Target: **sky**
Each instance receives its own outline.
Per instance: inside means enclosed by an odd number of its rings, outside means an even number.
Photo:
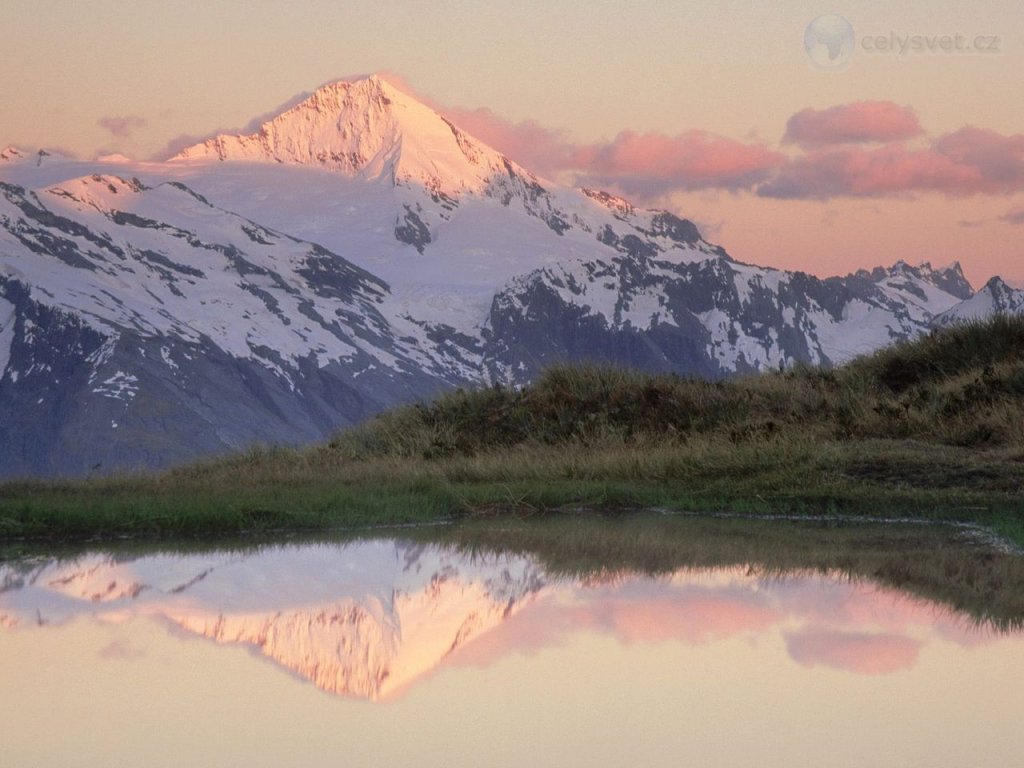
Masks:
[[[170,146],[243,127],[326,81],[384,71],[468,130],[547,178],[604,187],[644,205],[666,208],[697,221],[706,236],[742,261],[830,275],[897,261],[943,265],[958,259],[976,287],[996,273],[1024,285],[1024,5],[1012,0],[968,3],[945,1],[829,3],[784,0],[769,4],[675,0],[522,0],[502,5],[438,0],[221,1],[5,0],[0,31],[0,146],[58,149],[84,158],[117,151],[142,160],[166,155]],[[833,20],[812,24],[818,17],[839,15],[849,23],[849,45],[830,60],[827,46],[805,47],[805,30],[842,33]]]
[[[369,591],[361,568],[322,568],[333,559],[327,548],[314,557],[320,578],[309,578],[309,549],[263,550],[253,571],[238,562],[210,568],[209,553],[195,558],[210,576],[180,595],[149,589],[130,599],[88,599],[102,572],[122,586],[173,572],[172,583],[194,570],[178,558],[118,563],[112,572],[90,562],[84,579],[61,578],[84,564],[65,566],[1,596],[0,675],[14,695],[0,697],[5,757],[10,765],[415,765],[419,766],[642,765],[1008,766],[1019,763],[1019,716],[1024,703],[1024,635],[996,633],[930,602],[870,583],[818,576],[766,577],[743,567],[686,571],[649,580],[619,572],[583,585],[557,580],[523,601],[496,625],[487,622],[443,659],[416,653],[416,619],[396,647],[392,670],[406,654],[430,670],[400,695],[373,703],[323,693],[280,664],[273,652],[294,649],[305,659],[316,647],[316,626],[291,646],[286,625],[303,628],[307,611],[335,617],[348,606],[372,603],[382,584],[395,588],[395,601],[452,629],[484,581],[509,564],[498,557],[473,580],[457,568],[439,585],[430,581],[434,612],[422,609],[424,593],[385,580]],[[198,638],[195,627],[238,626],[239,618],[269,638],[264,648],[233,641],[229,630],[217,644]],[[282,600],[280,570],[266,580],[268,558],[290,573],[296,593]],[[372,642],[379,617],[363,621],[362,639]],[[383,659],[367,652],[371,665]]]

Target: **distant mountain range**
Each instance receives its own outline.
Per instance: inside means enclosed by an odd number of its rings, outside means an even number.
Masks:
[[[378,77],[327,85],[248,136],[216,136],[163,163],[131,163],[118,156],[90,162],[8,148],[0,156],[0,475],[76,475],[128,467],[158,467],[259,442],[312,442],[389,407],[478,382],[523,383],[555,361],[599,361],[711,377],[805,363],[833,364],[945,323],[1024,307],[1024,295],[995,278],[975,294],[957,263],[940,269],[903,263],[831,279],[744,264],[703,238],[694,223],[665,211],[644,210],[603,191],[564,187],[539,178]]]

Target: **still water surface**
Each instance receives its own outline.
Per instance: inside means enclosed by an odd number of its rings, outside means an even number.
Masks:
[[[469,554],[452,546],[387,539],[278,545],[228,551],[119,555],[101,552],[0,564],[0,741],[7,766],[673,766],[1024,766],[1024,634],[987,627],[925,600],[867,580],[817,573],[773,574],[748,566],[688,568],[652,577],[624,569],[573,577],[550,573],[528,554]]]

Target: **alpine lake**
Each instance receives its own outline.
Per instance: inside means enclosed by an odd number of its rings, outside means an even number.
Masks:
[[[326,536],[151,545],[130,542],[38,551],[26,544],[0,549],[0,725],[4,766],[716,766],[999,767],[1024,765],[1024,557],[975,528],[951,525],[716,518],[646,513],[631,515],[573,514],[541,519],[493,517],[446,525],[347,532]]]

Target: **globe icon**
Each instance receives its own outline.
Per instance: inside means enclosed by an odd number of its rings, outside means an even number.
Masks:
[[[855,45],[854,31],[850,22],[842,16],[833,14],[817,17],[808,24],[804,33],[804,47],[812,63],[817,67],[823,69],[839,69],[845,66],[851,58]]]

